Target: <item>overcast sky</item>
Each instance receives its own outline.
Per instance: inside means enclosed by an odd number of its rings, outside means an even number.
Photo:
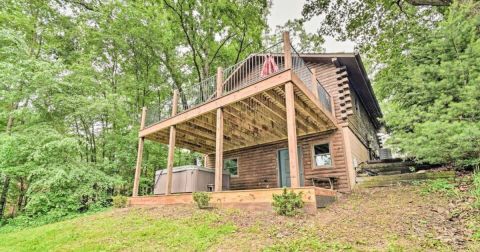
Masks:
[[[289,19],[293,19],[301,17],[302,8],[305,2],[304,0],[273,0],[273,4],[270,15],[268,19],[269,26],[273,32],[276,26],[285,24]],[[350,41],[342,42],[337,41],[330,37],[325,37],[326,43],[325,41],[324,47],[326,48],[326,52],[353,52],[354,48],[354,43]],[[316,17],[309,22],[305,24],[305,31],[314,33],[319,27],[319,22],[321,19],[321,17]]]

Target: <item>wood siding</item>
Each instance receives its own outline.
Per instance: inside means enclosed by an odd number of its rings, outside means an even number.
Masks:
[[[320,82],[333,97],[333,101],[335,105],[335,114],[339,123],[347,122],[349,127],[360,141],[366,148],[369,147],[378,155],[378,151],[380,147],[377,136],[377,132],[366,110],[364,105],[351,87],[347,69],[344,67],[336,67],[333,63],[329,64],[323,64],[308,62],[307,64],[316,70],[316,76]]]
[[[345,132],[340,129],[299,138],[298,143],[302,150],[301,159],[304,170],[304,176],[305,186],[312,186],[311,179],[317,176],[333,176],[340,177],[334,189],[343,192],[349,192],[355,184],[355,176],[354,163],[359,163],[368,160],[367,142],[375,151],[379,148],[376,136],[377,132],[363,106],[351,88],[346,67],[338,67],[331,63],[306,62],[308,66],[315,69],[316,77],[333,98],[334,110],[333,112],[336,122],[348,128]],[[224,153],[224,159],[238,158],[238,177],[232,177],[230,183],[230,190],[270,188],[279,187],[277,150],[287,148],[288,144],[286,140],[269,144],[265,144],[236,150]],[[328,140],[330,144],[333,164],[331,168],[313,168],[312,147],[314,143]],[[215,154],[206,155],[205,163],[206,167],[214,168]],[[350,154],[351,161],[347,163],[346,153]],[[359,110],[354,106],[359,102]],[[349,142],[347,151],[345,141]]]
[[[304,174],[305,186],[312,186],[311,179],[317,176],[336,176],[340,178],[335,187],[336,190],[345,192],[350,190],[348,174],[345,161],[345,152],[341,130],[299,138],[298,143],[302,150],[301,160],[304,168]],[[238,177],[232,177],[230,181],[230,190],[273,188],[279,187],[278,174],[278,161],[277,156],[278,150],[287,148],[287,140],[275,143],[236,150],[224,153],[224,159],[234,158],[238,158]],[[330,168],[314,168],[312,161],[312,147],[314,143],[326,140],[330,141],[333,166]],[[214,154],[209,154],[206,159],[206,167],[213,168],[215,159]]]
[[[380,147],[378,139],[376,130],[368,115],[364,106],[359,99],[355,92],[351,92],[353,107],[353,114],[348,117],[349,127],[357,137],[362,144],[367,148],[371,148],[374,153],[378,156]]]

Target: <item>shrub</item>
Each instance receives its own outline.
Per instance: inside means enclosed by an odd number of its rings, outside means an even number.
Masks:
[[[122,195],[119,195],[112,197],[113,202],[113,206],[116,208],[125,208],[127,206],[128,198],[128,197]]]
[[[209,193],[205,192],[194,192],[193,195],[193,199],[197,204],[200,209],[203,209],[208,208],[210,199],[211,198]]]
[[[302,192],[296,193],[292,190],[288,192],[286,188],[284,188],[283,193],[278,195],[274,194],[273,195],[273,200],[272,205],[274,209],[275,212],[280,215],[289,216],[294,216],[298,214],[300,209],[304,208],[304,203],[302,199]]]

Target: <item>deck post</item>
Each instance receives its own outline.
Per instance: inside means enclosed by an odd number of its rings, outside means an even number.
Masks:
[[[215,164],[215,191],[217,192],[222,191],[223,165],[223,142],[224,138],[223,134],[224,124],[223,112],[222,108],[218,108],[216,116],[216,141]],[[221,67],[217,68],[216,89],[216,94],[217,98],[221,97],[223,90],[223,71]]]
[[[170,128],[168,152],[167,165],[167,173],[166,188],[165,193],[166,195],[171,194],[172,190],[172,181],[173,173],[174,157],[175,149],[176,133],[176,129],[175,125],[171,125]],[[171,112],[172,117],[176,115],[177,111],[179,95],[178,90],[174,90],[173,98],[172,103],[172,114]]]
[[[285,61],[285,69],[288,69],[292,67],[292,59],[291,48],[291,44],[289,34],[290,33],[286,31],[284,32],[283,33],[283,46]]]
[[[311,90],[316,98],[319,99],[318,89],[317,85],[316,70],[315,68],[311,68],[312,76],[312,90]]]
[[[299,170],[298,163],[297,138],[296,125],[294,97],[294,88],[292,82],[285,83],[286,115],[287,119],[288,143],[289,163],[290,173],[291,187],[295,188],[300,186]]]
[[[139,137],[136,166],[135,171],[134,183],[132,195],[134,197],[138,196],[139,187],[139,183],[141,172],[141,168],[143,156],[144,138],[145,137]],[[144,130],[145,124],[147,109],[146,107],[143,107],[142,111],[140,127],[140,130]]]

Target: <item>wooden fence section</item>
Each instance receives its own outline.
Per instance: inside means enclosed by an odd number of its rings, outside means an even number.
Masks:
[[[210,193],[211,197],[210,204],[215,207],[222,208],[236,208],[252,210],[264,210],[271,211],[272,209],[273,194],[281,194],[283,189],[281,188],[272,188],[268,189],[246,190],[231,191],[213,192]],[[191,193],[184,193],[182,194],[160,195],[153,196],[131,197],[129,200],[129,206],[150,206],[171,205],[180,204],[193,205],[194,203],[193,198]],[[289,188],[297,193],[302,192],[302,198],[305,203],[304,211],[309,214],[316,214],[317,200],[324,198],[335,200],[336,192],[328,189],[313,187],[300,187],[298,188]]]

